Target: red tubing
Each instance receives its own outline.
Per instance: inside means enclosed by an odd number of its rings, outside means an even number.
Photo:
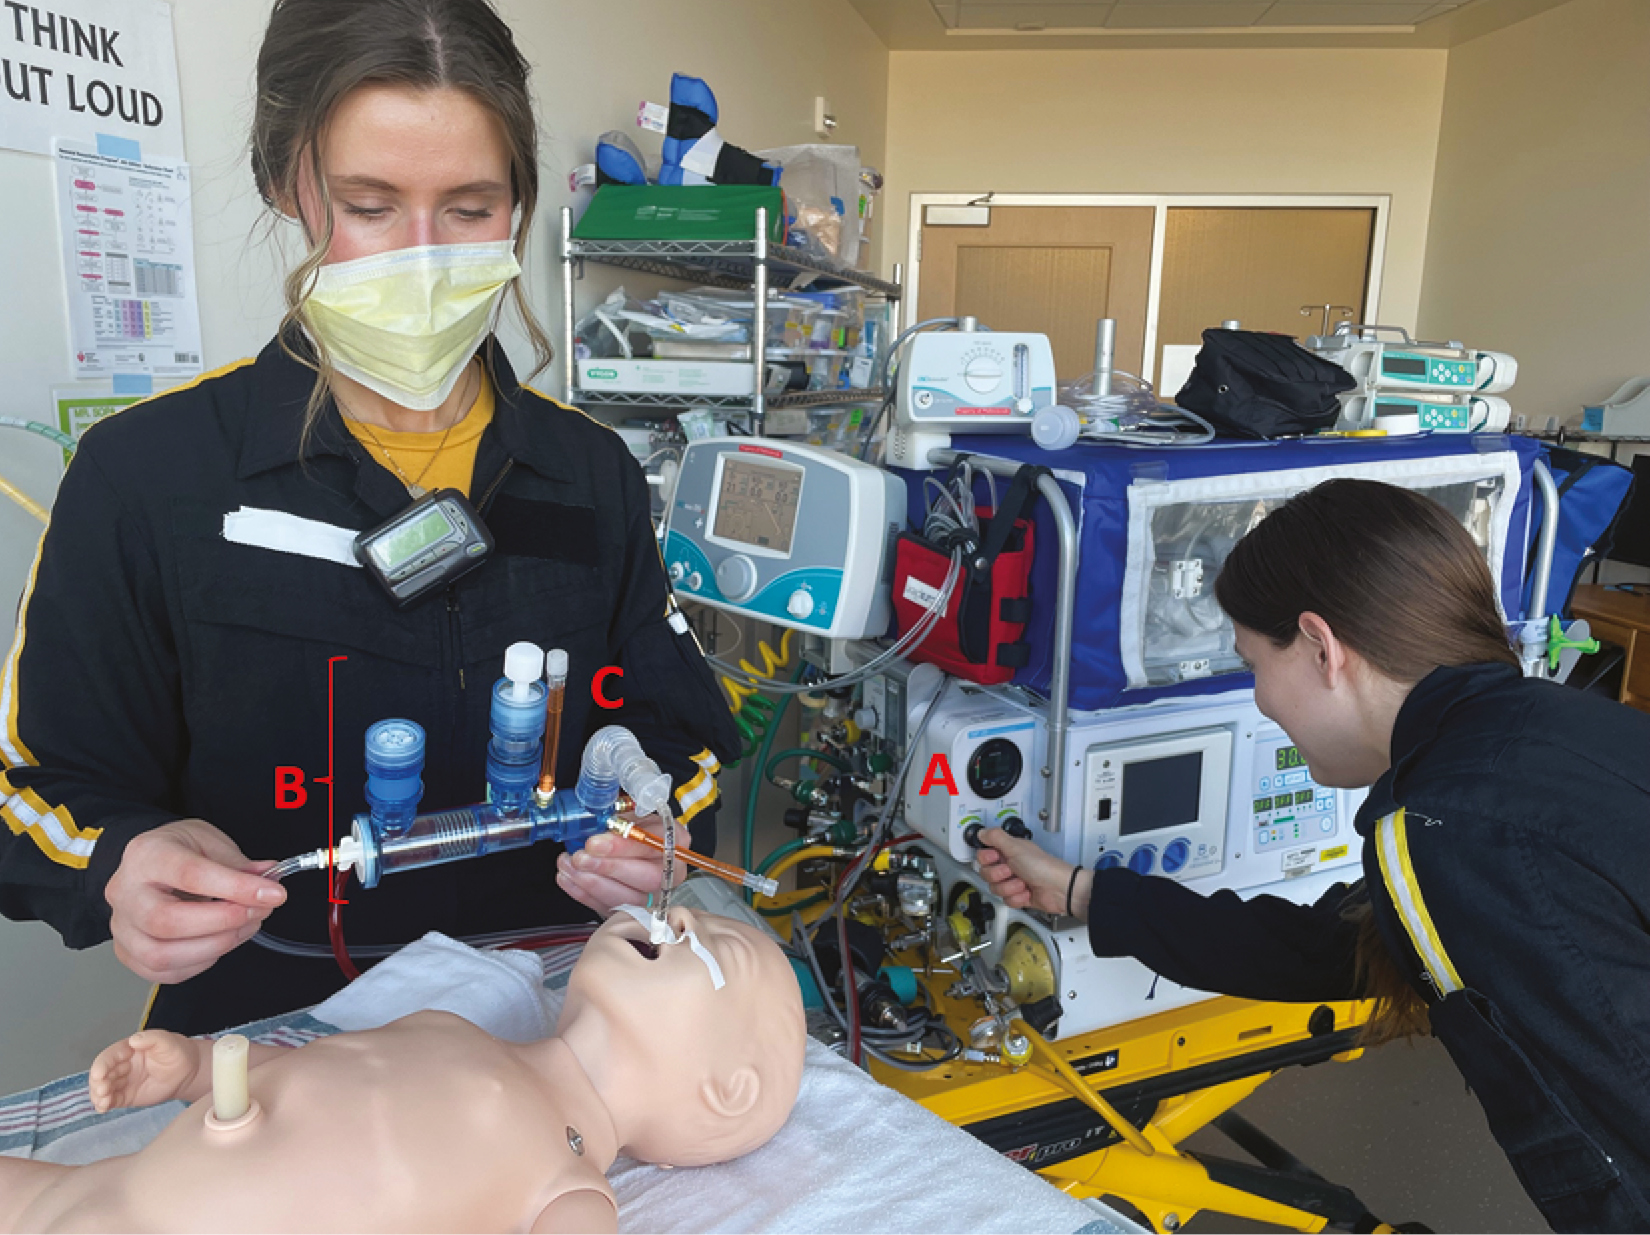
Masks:
[[[342,897],[348,878],[348,870],[334,870],[328,917],[328,934],[334,957],[347,980],[352,982],[360,976],[360,972],[351,959],[344,940],[342,924]]]

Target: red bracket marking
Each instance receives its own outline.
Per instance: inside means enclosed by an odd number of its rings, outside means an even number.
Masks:
[[[328,843],[326,873],[329,904],[348,904],[347,899],[340,899],[338,893],[341,889],[341,881],[335,879],[332,856],[336,844],[335,833],[335,796],[334,781],[335,759],[334,725],[335,721],[335,693],[334,664],[347,660],[348,656],[336,656],[328,658],[328,772],[325,778],[315,777],[315,783],[324,783],[327,787],[328,809]]]

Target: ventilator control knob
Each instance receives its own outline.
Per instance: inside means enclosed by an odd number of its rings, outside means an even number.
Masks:
[[[1017,816],[1012,815],[1000,821],[999,826],[1011,836],[1021,839],[1028,840],[1032,839],[1032,833],[1029,827]]]
[[[1144,845],[1131,852],[1127,864],[1130,870],[1142,875],[1151,873],[1156,859],[1156,850],[1154,845]]]
[[[1170,843],[1164,850],[1161,861],[1163,871],[1167,874],[1174,874],[1181,870],[1187,863],[1190,857],[1190,845],[1186,839],[1180,838]]]
[[[732,601],[741,602],[750,598],[756,592],[759,580],[756,568],[750,558],[742,555],[733,555],[722,561],[716,568],[716,582],[724,596]]]
[[[979,394],[988,394],[995,391],[1002,382],[1004,374],[1002,366],[996,358],[989,355],[975,357],[965,364],[963,376],[970,389]]]
[[[802,589],[796,589],[789,597],[786,608],[789,615],[799,620],[808,618],[814,612],[814,600],[810,593]]]

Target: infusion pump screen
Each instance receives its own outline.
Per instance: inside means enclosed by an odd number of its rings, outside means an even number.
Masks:
[[[1199,818],[1203,754],[1200,750],[1189,753],[1124,764],[1122,779],[1122,815],[1119,825],[1119,835],[1129,836],[1194,822]]]
[[[800,469],[767,465],[729,456],[724,457],[713,528],[716,537],[790,555],[795,527],[802,477]]]

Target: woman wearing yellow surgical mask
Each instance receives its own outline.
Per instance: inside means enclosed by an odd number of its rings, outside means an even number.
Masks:
[[[122,962],[160,985],[147,1023],[186,1032],[209,1031],[316,1002],[343,982],[325,951],[328,896],[317,874],[279,884],[260,876],[276,860],[326,843],[330,796],[337,826],[363,805],[362,733],[384,716],[415,719],[428,735],[424,802],[437,809],[483,798],[490,690],[508,645],[522,639],[568,652],[570,669],[558,767],[570,781],[587,736],[605,723],[626,724],[674,781],[677,814],[702,850],[714,839],[714,772],[737,745],[725,707],[692,638],[671,627],[644,478],[615,433],[520,383],[493,332],[509,300],[541,370],[550,349],[521,292],[520,268],[537,201],[536,132],[525,63],[489,0],[276,0],[259,57],[251,161],[262,198],[303,236],[308,252],[286,277],[287,315],[263,352],[130,410],[90,431],[66,474],[0,687],[0,913],[48,921],[76,948],[111,939]],[[459,936],[586,919],[659,890],[659,857],[640,843],[602,835],[574,859],[551,844],[402,875],[348,898],[349,944],[395,946],[432,929]],[[403,607],[336,547],[440,488],[466,494],[496,541],[484,565]],[[622,706],[597,707],[590,680],[608,666],[625,671],[603,689]],[[287,946],[245,946],[261,930]]]

